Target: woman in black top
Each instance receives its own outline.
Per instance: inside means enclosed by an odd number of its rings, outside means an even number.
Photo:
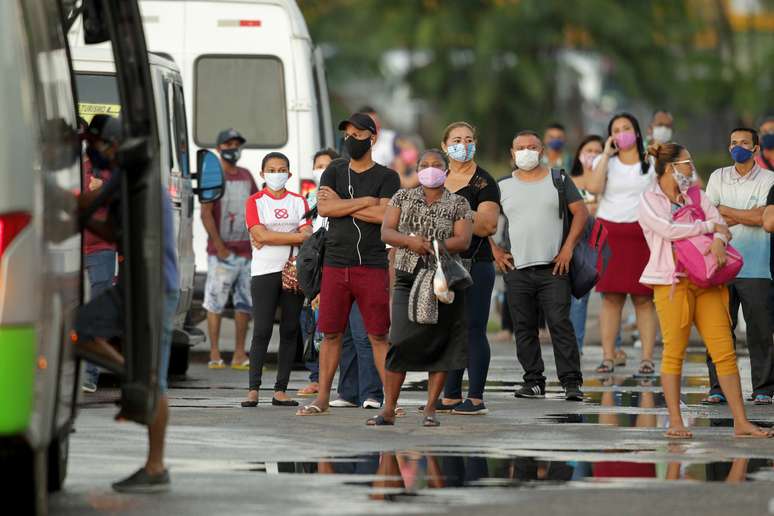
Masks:
[[[462,379],[464,370],[451,371],[446,382],[443,399],[437,402],[437,411],[468,415],[480,415],[488,412],[483,402],[483,394],[490,362],[490,348],[486,333],[495,275],[492,251],[487,237],[495,233],[500,212],[500,193],[496,182],[490,174],[474,162],[476,139],[475,128],[466,122],[456,122],[449,125],[443,133],[442,147],[450,159],[450,171],[445,183],[446,189],[465,198],[473,211],[473,237],[469,249],[460,255],[465,262],[470,264],[470,272],[474,283],[466,293],[466,311],[468,330],[468,367],[469,386],[467,400],[462,400]]]

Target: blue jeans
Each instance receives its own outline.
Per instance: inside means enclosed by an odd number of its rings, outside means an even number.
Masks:
[[[588,303],[591,292],[590,292],[580,299],[571,296],[570,318],[574,329],[579,352],[582,352],[585,335],[587,314],[588,308]]]
[[[486,334],[492,294],[495,278],[494,263],[482,261],[473,263],[470,272],[474,284],[466,291],[465,302],[466,317],[468,324],[468,375],[469,381],[468,398],[483,399],[484,390],[490,363],[491,353],[489,344]],[[444,397],[450,399],[462,399],[462,383],[464,370],[449,371],[444,390]]]
[[[310,312],[307,308],[301,310],[300,319],[300,327],[302,331],[302,337],[303,345],[305,346],[310,336],[307,330],[307,318]],[[319,361],[313,362],[305,362],[305,367],[310,371],[309,380],[312,383],[317,383],[319,380]],[[316,332],[316,321],[317,311],[313,312],[315,319],[314,327],[310,325],[312,332]]]
[[[160,351],[158,369],[158,383],[160,394],[165,395],[168,387],[167,380],[171,351],[172,336],[174,327],[174,321],[177,310],[179,298],[179,291],[176,290],[171,292],[165,292],[164,299],[164,307],[162,325],[162,334],[160,342]]]
[[[339,381],[337,389],[338,397],[347,401],[360,404],[369,399],[382,403],[383,399],[383,390],[382,383],[375,365],[372,348],[357,303],[353,303],[349,317],[349,324],[344,335],[342,343],[342,350],[339,367]]]
[[[98,295],[112,286],[114,275],[115,277],[116,251],[105,250],[85,255],[84,261],[90,285],[90,298],[93,299]],[[84,381],[97,385],[99,376],[99,367],[86,361],[85,366],[85,376]]]

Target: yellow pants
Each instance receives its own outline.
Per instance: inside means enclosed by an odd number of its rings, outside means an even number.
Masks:
[[[695,324],[715,365],[719,376],[724,376],[738,374],[736,358],[728,309],[728,289],[724,286],[700,288],[684,277],[674,288],[670,285],[654,285],[654,300],[663,337],[664,345],[661,369],[661,373],[679,375],[682,371],[682,366],[690,335],[692,325]]]

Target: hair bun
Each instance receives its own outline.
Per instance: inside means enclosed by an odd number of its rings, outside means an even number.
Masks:
[[[647,154],[654,157],[658,158],[658,154],[662,147],[662,143],[654,142],[649,145],[647,149]]]

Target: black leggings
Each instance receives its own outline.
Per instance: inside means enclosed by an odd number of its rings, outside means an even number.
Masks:
[[[286,391],[296,350],[299,327],[299,318],[304,296],[282,290],[281,272],[252,276],[251,283],[252,304],[254,328],[250,352],[249,390],[259,390],[265,357],[273,331],[274,319],[277,307],[281,309],[280,324],[280,340],[277,375],[274,390],[282,392]]]

